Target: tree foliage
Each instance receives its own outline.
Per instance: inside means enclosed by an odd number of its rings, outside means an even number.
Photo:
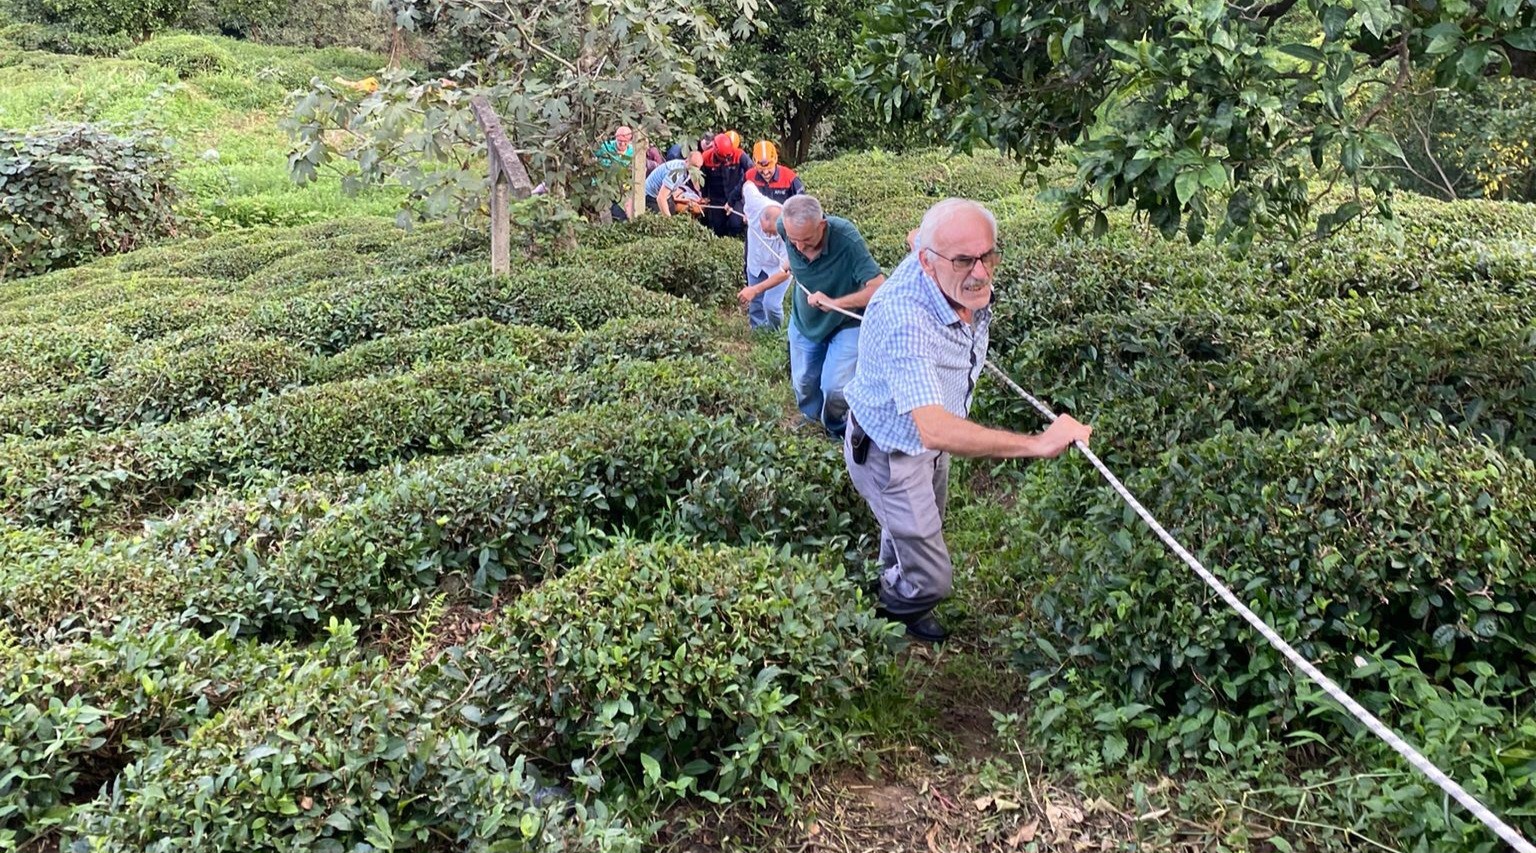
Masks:
[[[783,160],[796,166],[808,159],[818,126],[843,112],[852,97],[839,84],[850,63],[849,47],[859,32],[858,16],[868,7],[850,0],[782,0],[759,15],[760,28],[748,39],[735,41],[722,63],[722,75],[747,75],[756,80],[744,109],[733,110],[731,125],[744,133],[776,140]]]
[[[1073,146],[1079,175],[1061,196],[1060,225],[1104,233],[1108,208],[1132,205],[1168,237],[1182,230],[1196,242],[1212,227],[1219,238],[1247,241],[1257,232],[1326,233],[1372,205],[1367,189],[1387,187],[1387,176],[1362,168],[1373,153],[1395,154],[1396,143],[1375,125],[1416,68],[1430,68],[1439,86],[1467,87],[1489,74],[1532,73],[1529,50],[1536,48],[1536,6],[1519,0],[1303,0],[1232,2],[1228,0],[1175,0],[1154,4],[1123,0],[977,0],[884,0],[873,13],[863,44],[854,87],[877,104],[888,120],[938,121],[956,146],[995,145],[1037,168],[1063,145]],[[1375,201],[1380,214],[1391,215],[1386,201]],[[1317,216],[1314,209],[1325,195],[1330,200]],[[1348,192],[1318,192],[1342,186]]]
[[[290,129],[297,142],[289,161],[293,175],[302,182],[316,179],[320,169],[343,163],[344,186],[350,189],[391,181],[409,188],[409,203],[431,216],[474,211],[484,203],[483,137],[467,105],[474,95],[485,94],[496,108],[535,181],[545,181],[554,196],[591,210],[614,199],[625,175],[602,169],[591,153],[621,123],[644,129],[651,138],[662,139],[669,120],[691,104],[706,103],[723,110],[726,98],[699,76],[699,68],[719,60],[729,46],[731,33],[748,33],[757,0],[739,0],[728,25],[687,0],[596,0],[555,4],[518,0],[378,0],[403,30],[430,33],[465,50],[470,60],[447,74],[430,76],[394,69],[362,82],[320,81],[299,101]],[[720,88],[740,95],[740,83],[731,81]]]

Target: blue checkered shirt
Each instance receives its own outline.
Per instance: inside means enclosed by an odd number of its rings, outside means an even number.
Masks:
[[[910,254],[877,290],[866,309],[860,336],[857,371],[844,393],[859,426],[881,449],[915,455],[924,451],[911,411],[925,405],[940,405],[956,416],[967,418],[977,380],[986,360],[992,311],[990,307],[973,312],[973,324],[964,323],[942,294],[935,282],[923,271],[915,254]]]

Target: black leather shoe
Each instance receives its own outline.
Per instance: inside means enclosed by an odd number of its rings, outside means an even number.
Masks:
[[[917,617],[908,617],[912,621],[907,621],[907,635],[924,642],[937,644],[943,642],[949,636],[947,631],[930,612]]]
[[[877,606],[875,611],[877,616],[888,621],[898,622],[906,626],[906,633],[909,637],[930,643],[939,643],[947,639],[948,633],[930,611],[914,614],[893,614],[883,606]]]

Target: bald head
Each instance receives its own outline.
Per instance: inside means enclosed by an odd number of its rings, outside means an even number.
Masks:
[[[980,239],[995,244],[997,232],[995,218],[991,212],[981,204],[968,199],[948,198],[934,205],[925,213],[917,233],[916,246],[937,251],[945,255],[955,254],[947,248],[955,240],[965,238]]]

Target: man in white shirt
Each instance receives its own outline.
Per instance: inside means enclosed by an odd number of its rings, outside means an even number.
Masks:
[[[790,276],[785,258],[783,240],[776,227],[782,207],[763,194],[749,181],[743,186],[747,231],[746,254],[746,286],[738,293],[738,300],[748,309],[750,329],[777,330],[784,325],[784,302]]]

